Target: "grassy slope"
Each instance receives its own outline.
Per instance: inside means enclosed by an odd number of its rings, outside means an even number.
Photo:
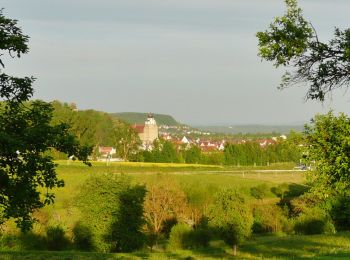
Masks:
[[[145,121],[147,117],[147,113],[127,112],[122,112],[120,113],[112,113],[111,115],[115,117],[119,118],[131,124],[144,124]],[[176,126],[180,125],[173,117],[169,115],[159,114],[153,114],[156,121],[158,125],[167,125]]]

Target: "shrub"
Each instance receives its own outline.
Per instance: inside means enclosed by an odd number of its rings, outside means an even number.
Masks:
[[[67,248],[69,244],[69,240],[67,239],[65,235],[65,231],[61,226],[57,225],[58,226],[51,226],[47,228],[46,232],[47,242],[47,246],[48,250],[55,251],[60,251]]]
[[[172,250],[182,249],[186,249],[190,248],[190,243],[189,238],[192,231],[191,227],[187,225],[182,223],[177,223],[171,230],[168,243],[168,248]]]
[[[262,200],[267,196],[268,192],[268,187],[265,183],[251,188],[250,191],[251,197],[252,195],[255,199]]]
[[[143,186],[132,186],[129,178],[123,175],[119,176],[110,174],[99,176],[94,176],[88,179],[84,184],[76,200],[82,214],[81,224],[90,229],[93,236],[93,245],[94,249],[100,252],[129,251],[139,248],[143,245],[144,239],[143,234],[139,231],[144,222],[143,219],[143,202],[145,194],[145,190]]]
[[[314,207],[314,205],[318,205],[324,202],[317,196],[311,193],[306,193],[304,194],[291,200],[290,201],[290,215],[293,216],[298,216],[301,214]]]
[[[20,243],[21,245],[21,250],[46,250],[45,237],[41,235],[33,233],[34,232],[28,232],[26,233],[21,233],[19,236]]]
[[[330,212],[332,219],[334,222],[336,226],[337,230],[350,230],[350,196],[348,195],[344,195],[337,197],[332,203],[332,207]]]
[[[253,228],[253,232],[256,233],[273,233],[285,231],[284,227],[285,227],[287,221],[288,221],[286,216],[284,216],[282,209],[276,205],[266,204],[262,205],[255,205],[253,211],[254,221]]]
[[[330,234],[335,233],[335,229],[328,214],[323,209],[316,207],[307,210],[295,219],[295,222],[294,229],[297,234],[303,234],[307,235],[318,234]]]
[[[12,234],[0,234],[0,251],[13,251],[34,250],[46,250],[46,241],[45,237],[42,236],[31,232],[26,232],[28,233]]]
[[[197,228],[191,231],[187,240],[188,244],[191,248],[201,248],[208,247],[210,241],[212,237],[211,232],[208,228],[204,228],[200,227],[202,228]]]
[[[89,251],[93,249],[94,248],[93,241],[93,235],[90,228],[80,222],[78,222],[74,227],[72,231],[73,231],[73,241],[76,248],[80,250]]]
[[[115,222],[111,225],[112,234],[112,238],[115,243],[115,250],[118,252],[130,252],[137,249],[141,248],[144,244],[146,240],[145,236],[140,230],[142,226],[145,222],[143,216],[143,205],[146,192],[145,187],[140,185],[136,185],[135,187],[130,187],[122,193],[121,193],[119,197],[120,207],[118,211],[115,216]]]

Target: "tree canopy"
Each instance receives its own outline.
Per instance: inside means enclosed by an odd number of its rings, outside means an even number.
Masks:
[[[327,95],[335,89],[349,86],[350,82],[350,29],[341,30],[335,27],[334,36],[328,43],[321,42],[313,25],[304,18],[302,14],[302,10],[298,7],[296,0],[285,0],[287,8],[287,10],[284,16],[275,18],[266,31],[257,33],[257,37],[259,41],[259,56],[263,59],[274,62],[275,67],[288,67],[292,71],[287,71],[282,78],[280,88],[284,88],[291,85],[308,86],[306,98],[315,100],[324,101]]]
[[[327,115],[316,115],[309,126],[307,124],[305,132],[309,148],[306,157],[307,161],[312,164],[315,164],[317,174],[311,172],[309,177],[311,182],[313,183],[313,191],[322,197],[331,195],[335,193],[342,193],[350,188],[350,183],[350,152],[350,118],[341,113],[337,118],[331,111]]]
[[[55,170],[56,166],[47,151],[53,148],[69,155],[73,155],[87,163],[87,157],[91,150],[88,146],[81,146],[75,137],[69,133],[69,125],[63,123],[54,125],[51,124],[53,109],[51,105],[42,101],[27,102],[32,96],[34,92],[32,85],[34,81],[33,77],[20,78],[8,75],[3,72],[5,66],[3,60],[0,60],[1,67],[0,74],[0,194],[0,223],[10,218],[14,218],[21,229],[26,230],[30,229],[34,221],[31,214],[37,209],[54,201],[54,194],[49,191],[55,187],[62,187],[65,183],[57,177]],[[21,28],[17,26],[16,20],[6,18],[3,14],[3,10],[0,10],[0,57],[8,53],[10,57],[19,57],[29,51],[28,44],[29,37],[23,34]],[[40,192],[39,187],[45,188],[45,193]]]

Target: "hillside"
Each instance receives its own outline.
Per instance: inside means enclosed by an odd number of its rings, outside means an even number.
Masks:
[[[142,124],[144,123],[146,118],[147,118],[147,113],[129,112],[122,112],[118,113],[112,113],[111,116],[119,118],[131,124]],[[163,114],[153,114],[156,121],[158,125],[165,125],[176,126],[181,125],[180,123],[175,120],[172,116]]]
[[[254,134],[271,133],[273,132],[281,134],[286,134],[288,133],[292,130],[299,132],[303,131],[303,126],[301,125],[234,125],[230,126],[197,126],[197,128],[203,130],[217,133],[232,134],[240,134],[238,133],[247,134]]]

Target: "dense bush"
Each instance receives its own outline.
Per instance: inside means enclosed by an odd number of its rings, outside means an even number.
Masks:
[[[208,246],[212,236],[211,230],[207,227],[201,227],[194,229],[189,235],[188,242],[190,247],[193,248],[204,248]]]
[[[172,227],[170,234],[168,242],[168,248],[171,250],[183,249],[187,249],[191,247],[190,239],[190,235],[192,231],[191,226],[190,228],[187,224],[179,223]]]
[[[56,251],[60,251],[66,249],[68,246],[70,242],[66,236],[65,235],[65,230],[59,225],[55,225],[57,226],[52,226],[48,227],[46,231],[47,247],[48,250]]]
[[[349,194],[345,194],[335,198],[332,202],[332,205],[330,213],[333,221],[338,231],[339,230],[350,230],[350,198]]]
[[[133,250],[142,246],[143,236],[140,230],[143,223],[143,202],[145,191],[142,186],[132,186],[128,177],[122,175],[120,176],[110,174],[99,176],[92,176],[85,182],[81,189],[80,193],[77,198],[77,204],[81,211],[82,215],[81,224],[89,228],[93,235],[92,245],[98,252],[128,251]]]
[[[303,213],[308,211],[309,209],[314,207],[314,205],[319,205],[324,203],[324,201],[317,196],[311,193],[306,193],[298,197],[294,198],[290,200],[290,215],[293,217],[298,216]]]
[[[26,232],[28,233],[12,234],[5,234],[7,235],[0,234],[0,251],[13,251],[34,250],[47,250],[46,242],[46,238],[44,236],[30,232]]]
[[[89,226],[85,225],[80,222],[78,222],[74,227],[72,231],[73,231],[73,240],[74,244],[77,249],[85,251],[89,251],[93,250],[93,235]]]
[[[146,191],[144,186],[137,185],[133,187],[129,187],[128,190],[119,195],[119,199],[120,207],[117,213],[116,212],[115,220],[111,227],[112,233],[112,239],[115,244],[115,250],[118,252],[130,252],[137,249],[141,248],[145,243],[146,236],[140,231],[142,226],[145,222],[143,217],[143,205]]]
[[[254,206],[253,213],[254,218],[253,231],[255,233],[275,233],[279,232],[288,231],[288,221],[287,217],[283,214],[283,210],[276,205],[266,204],[260,204]]]
[[[310,208],[308,209],[303,213],[295,219],[294,229],[297,234],[303,234],[307,235],[318,234],[330,234],[335,233],[335,228],[331,221],[330,217],[325,210],[317,207],[313,207],[315,208]]]

